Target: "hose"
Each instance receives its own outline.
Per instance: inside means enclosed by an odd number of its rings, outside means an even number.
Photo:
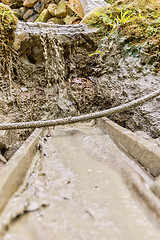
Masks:
[[[18,129],[35,128],[47,127],[59,125],[73,124],[74,123],[81,122],[89,120],[103,117],[108,116],[113,114],[123,112],[121,111],[127,110],[134,107],[141,105],[150,100],[160,95],[160,89],[159,89],[145,96],[119,106],[115,107],[105,110],[93,113],[77,116],[72,117],[68,117],[59,119],[51,120],[46,120],[34,121],[26,122],[10,123],[0,124],[0,130]]]

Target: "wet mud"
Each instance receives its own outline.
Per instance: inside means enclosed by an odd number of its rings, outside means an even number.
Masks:
[[[148,185],[152,180],[140,168],[120,151],[113,143],[108,136],[104,135],[98,128],[83,124],[52,130],[40,141],[41,157],[36,156],[26,179],[22,186],[11,199],[0,217],[1,240],[18,240],[43,239],[47,237],[47,239],[106,239],[106,237],[113,240],[122,240],[126,239],[131,240],[137,239],[146,240],[156,240],[160,239],[160,232],[152,215],[148,214],[147,208],[136,198],[123,181],[121,169],[125,166],[124,161],[141,173]]]
[[[159,72],[156,72],[153,66],[143,62],[140,55],[134,55],[131,50],[122,39],[113,35],[109,42],[104,38],[98,36],[97,29],[90,29],[85,25],[81,24],[69,26],[56,25],[52,26],[44,23],[25,23],[19,22],[15,34],[14,48],[18,53],[12,56],[9,72],[6,71],[5,75],[0,74],[0,112],[1,122],[13,122],[28,121],[46,119],[52,119],[89,113],[110,108],[143,96],[159,88]],[[130,130],[148,134],[151,137],[158,140],[160,135],[160,121],[159,96],[156,99],[142,106],[110,117],[113,121]],[[5,152],[5,158],[8,160],[19,146],[29,135],[31,131],[17,131],[18,138]]]

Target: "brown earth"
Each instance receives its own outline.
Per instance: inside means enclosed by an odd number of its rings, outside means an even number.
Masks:
[[[134,24],[131,20],[126,24],[122,24],[109,38],[105,37],[97,40],[97,34],[91,34],[87,32],[81,33],[76,33],[74,28],[75,33],[69,36],[65,33],[59,36],[55,33],[51,37],[47,32],[48,27],[43,27],[39,34],[35,35],[37,28],[33,30],[26,25],[19,25],[16,31],[17,40],[17,46],[20,40],[20,46],[17,50],[16,55],[12,53],[11,63],[9,68],[9,72],[1,73],[0,80],[1,91],[0,92],[0,108],[1,122],[12,122],[29,121],[43,119],[53,119],[61,117],[77,115],[101,110],[119,105],[123,103],[139,97],[159,88],[159,81],[160,77],[159,70],[159,57],[155,53],[159,54],[159,26],[153,28],[157,30],[155,36],[149,36],[145,35],[146,39],[139,38],[142,28],[133,27],[139,21],[141,26],[143,26],[144,19],[139,16]],[[145,132],[153,138],[158,139],[160,135],[160,120],[159,97],[143,106],[110,117],[122,126],[134,131]],[[19,146],[30,134],[32,130],[15,130],[13,135],[16,136],[8,150],[2,149],[3,155],[8,159]],[[158,1],[152,3],[148,0],[149,6],[148,11],[155,5],[157,14]],[[137,2],[124,1],[127,7],[137,4]],[[122,7],[122,1],[117,1],[112,7]],[[152,50],[146,50],[153,39]],[[155,21],[152,15],[154,11],[151,11],[151,17],[146,19]],[[147,6],[139,14],[145,13]]]

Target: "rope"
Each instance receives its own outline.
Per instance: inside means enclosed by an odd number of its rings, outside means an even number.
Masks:
[[[71,124],[88,120],[99,118],[121,112],[137,106],[141,105],[150,100],[160,95],[160,89],[158,90],[157,90],[152,93],[138,99],[132,101],[128,103],[123,104],[119,106],[105,110],[97,112],[84,115],[77,116],[73,117],[68,117],[59,119],[51,120],[45,120],[26,122],[12,123],[0,124],[0,130],[17,129],[35,128],[48,127],[52,126],[61,125]]]

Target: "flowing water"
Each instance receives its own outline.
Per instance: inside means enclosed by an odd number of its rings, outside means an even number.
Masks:
[[[94,51],[95,47],[93,37],[97,31],[97,29],[90,29],[86,26],[82,24],[68,25],[58,25],[43,23],[27,23],[19,22],[15,35],[16,36],[14,46],[15,50],[18,51],[19,58],[19,62],[18,66],[19,70],[24,73],[20,75],[27,85],[28,79],[32,79],[35,84],[38,81],[40,85],[48,83],[52,84],[67,81],[71,73],[75,76],[81,71],[79,62],[84,62],[89,53]]]
[[[121,168],[125,167],[124,162],[128,162],[133,167],[135,164],[118,149],[113,143],[108,136],[104,135],[98,128],[85,124],[81,124],[75,126],[58,128],[49,132],[41,141],[41,157],[36,156],[33,162],[30,172],[27,177],[25,182],[16,194],[12,197],[0,218],[2,238],[4,240],[41,240],[46,238],[50,240],[76,239],[93,240],[101,239],[120,240],[160,240],[160,232],[155,225],[152,217],[148,215],[147,210],[128,189],[121,176]],[[142,173],[149,183],[150,178]],[[137,171],[141,170],[136,165]]]
[[[160,235],[157,220],[126,185],[122,176],[127,163],[132,168],[139,172],[148,184],[151,182],[150,177],[144,174],[140,168],[136,165],[115,146],[108,136],[104,135],[98,128],[85,124],[82,124],[74,126],[59,128],[50,131],[41,141],[41,157],[37,154],[34,159],[32,165],[24,183],[10,200],[0,217],[0,239],[5,240],[44,240],[45,238],[51,240],[71,240],[75,239],[92,240],[104,239],[115,240],[160,240]],[[90,29],[81,24],[69,26],[65,26],[37,23],[25,23],[19,22],[16,32],[15,50],[18,50],[19,58],[17,68],[22,71],[21,76],[21,82],[30,87],[32,83],[42,86],[50,85],[68,80],[69,77],[84,76],[87,68],[86,56],[94,52],[96,47],[93,39],[94,33],[98,30]],[[86,15],[90,10],[90,4],[98,3],[99,1],[90,1],[82,0],[82,6],[84,3]],[[146,186],[149,190],[149,184]]]

